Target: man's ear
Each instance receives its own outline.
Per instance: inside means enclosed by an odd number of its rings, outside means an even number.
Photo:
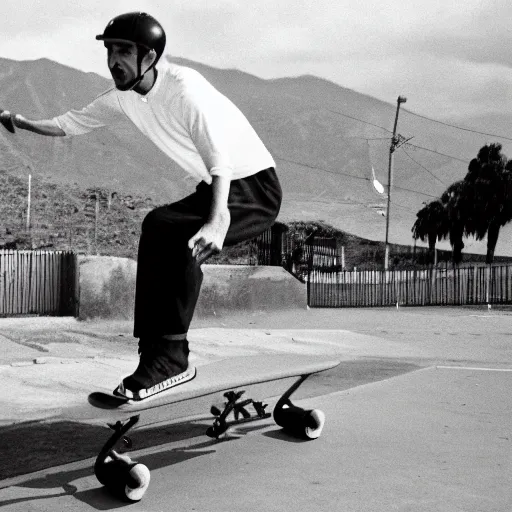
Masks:
[[[157,53],[153,48],[146,53],[142,62],[146,67],[147,70],[155,61],[157,57]]]

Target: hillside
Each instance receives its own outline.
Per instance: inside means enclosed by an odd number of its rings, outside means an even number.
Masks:
[[[47,181],[33,180],[32,185],[30,217],[31,230],[27,230],[28,195],[28,181],[0,171],[0,184],[3,200],[0,204],[0,215],[3,221],[0,227],[0,249],[41,249],[70,250],[90,254],[101,254],[136,258],[141,223],[146,213],[155,206],[152,199],[120,194],[104,189],[84,189],[74,186],[56,185]],[[98,214],[96,223],[96,197],[98,197]]]
[[[0,249],[30,249],[71,250],[84,254],[96,254],[126,257],[136,259],[141,222],[146,214],[156,205],[151,198],[120,194],[107,189],[96,188],[83,190],[73,186],[56,185],[45,180],[32,180],[31,189],[30,230],[26,229],[28,209],[28,182],[0,170],[0,187],[4,200],[0,204],[0,218],[5,219],[0,228]],[[307,268],[307,263],[302,252],[297,256],[294,249],[303,246],[304,240],[314,233],[318,244],[322,244],[321,240],[335,239],[339,255],[343,247],[346,268],[372,269],[381,268],[384,258],[384,243],[365,239],[335,228],[325,223],[315,221],[299,222],[276,226],[277,230],[288,232],[287,241],[288,258],[298,257],[295,270]],[[229,263],[254,264],[258,259],[257,245],[250,241],[244,244],[224,249],[221,254],[211,258],[209,263]],[[425,264],[428,260],[426,248],[416,248],[406,245],[392,244],[391,249],[393,268],[407,268],[415,264]],[[484,262],[485,256],[465,253],[464,263]],[[451,262],[451,251],[438,251],[438,262]],[[497,256],[495,262],[510,261],[507,257]],[[293,240],[302,240],[295,246]]]
[[[222,92],[232,99],[248,117],[275,157],[285,196],[279,221],[322,220],[339,229],[370,240],[384,240],[386,219],[378,213],[377,207],[385,202],[372,188],[370,180],[372,166],[380,183],[386,183],[390,138],[396,105],[383,102],[313,76],[266,80],[235,70],[221,70],[182,59],[173,59],[178,63],[198,69]],[[30,172],[36,180],[84,193],[99,187],[120,197],[136,197],[155,205],[174,200],[191,191],[195,184],[184,178],[184,174],[127,122],[115,130],[105,129],[74,139],[41,137],[25,132],[14,135],[1,131],[0,136],[0,171],[25,183]],[[398,132],[411,141],[396,152],[390,223],[390,241],[409,245],[416,213],[424,203],[438,197],[447,186],[465,175],[469,161],[490,138],[467,132],[462,133],[417,117],[406,109],[414,110],[414,98],[409,98],[400,113]],[[85,73],[45,59],[22,62],[0,59],[0,106],[36,118],[51,117],[72,108],[80,108],[109,86],[109,80],[92,73]],[[507,227],[501,235],[496,254],[512,255],[512,230]],[[469,252],[485,252],[485,244],[468,240],[465,245]],[[503,143],[503,152],[512,158],[512,145]],[[506,126],[506,114],[499,119],[499,126]],[[12,219],[4,216],[4,224],[12,223]],[[492,126],[492,119],[486,119],[486,127]]]

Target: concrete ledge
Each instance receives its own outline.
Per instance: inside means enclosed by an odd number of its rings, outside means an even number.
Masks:
[[[79,319],[83,320],[93,318],[132,319],[134,304],[136,269],[137,265],[135,261],[127,258],[95,256],[79,256],[80,290]]]
[[[210,315],[234,310],[239,311],[267,310],[274,311],[286,309],[306,308],[307,304],[306,286],[281,267],[267,266],[221,265],[203,265],[204,281],[196,311],[197,315]]]
[[[272,311],[301,308],[307,308],[306,286],[280,267],[224,265],[203,265],[204,280],[196,311],[196,316],[207,316],[220,314],[235,310],[240,311],[268,310]],[[132,319],[135,293],[136,262],[132,259],[101,256],[83,256],[79,258],[80,278],[80,319],[99,318],[122,319]]]

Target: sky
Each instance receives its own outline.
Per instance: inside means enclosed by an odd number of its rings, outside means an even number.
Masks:
[[[135,10],[147,11],[161,22],[167,33],[166,53],[222,68],[235,68],[265,78],[312,74],[332,81],[340,85],[394,104],[399,94],[408,97],[408,110],[437,119],[454,121],[512,111],[512,2],[508,0],[283,0],[189,0],[185,1],[77,0],[3,0],[0,21],[0,57],[17,60],[30,60],[44,57],[84,71],[91,71],[109,77],[104,46],[95,39],[114,15]]]

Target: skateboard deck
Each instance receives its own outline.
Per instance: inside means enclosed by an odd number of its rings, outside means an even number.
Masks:
[[[109,388],[91,393],[88,397],[88,404],[68,411],[68,415],[74,420],[106,424],[118,421],[126,421],[135,415],[140,416],[133,428],[139,428],[157,424],[169,424],[200,417],[209,417],[212,405],[219,407],[226,400],[225,393],[244,390],[244,399],[262,400],[282,398],[289,390],[291,386],[296,386],[289,396],[297,389],[308,376],[330,369],[338,365],[339,361],[327,356],[294,355],[290,354],[272,354],[235,357],[215,361],[197,367],[197,373],[194,379],[146,400],[138,402],[127,401],[119,397],[114,396]]]
[[[88,397],[88,402],[95,410],[92,416],[119,419],[133,415],[133,413],[151,410],[207,396],[210,401],[211,396],[224,391],[228,391],[246,386],[260,386],[260,398],[268,398],[282,394],[289,386],[288,382],[301,376],[322,372],[337,365],[340,361],[320,356],[313,356],[278,354],[235,357],[215,361],[198,367],[195,378],[189,381],[142,401],[129,401],[121,397],[117,397],[110,392],[98,391],[91,393]],[[188,410],[193,413],[197,408],[189,401]]]

